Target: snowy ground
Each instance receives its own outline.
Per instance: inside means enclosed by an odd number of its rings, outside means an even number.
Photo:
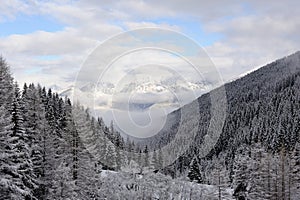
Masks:
[[[219,193],[219,188],[215,186],[192,183],[188,181],[180,180],[173,179],[167,176],[160,174],[148,174],[144,175],[125,173],[119,173],[111,171],[102,171],[100,177],[101,183],[99,186],[99,190],[100,194],[102,194],[101,198],[108,199],[161,199],[165,200],[169,199],[176,200],[209,200],[218,199]],[[221,194],[223,200],[232,200],[232,190],[227,188],[221,188]]]

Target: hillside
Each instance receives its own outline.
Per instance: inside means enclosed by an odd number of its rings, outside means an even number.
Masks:
[[[225,88],[227,100],[226,116],[222,132],[215,146],[206,156],[202,157],[199,148],[203,142],[203,138],[207,133],[211,117],[211,100],[210,95],[222,88],[220,88],[200,97],[197,101],[201,109],[199,126],[195,140],[185,154],[177,159],[176,162],[164,169],[164,173],[171,174],[173,177],[189,175],[192,179],[201,177],[199,182],[206,183],[213,183],[211,176],[215,173],[216,166],[220,165],[219,169],[223,169],[224,177],[224,183],[236,187],[241,183],[248,186],[253,185],[258,182],[257,176],[269,186],[262,191],[260,196],[263,200],[268,193],[269,198],[279,195],[288,195],[285,190],[291,190],[292,186],[298,193],[299,191],[299,170],[299,161],[300,103],[300,51],[294,54],[271,63],[235,81],[225,84]],[[237,180],[241,178],[236,175],[240,165],[244,166],[243,170],[240,174],[250,173],[250,177]],[[193,170],[193,164],[195,161],[198,165],[198,172],[196,177],[190,175]],[[188,121],[180,126],[187,127],[187,131],[191,131],[193,127],[189,125],[190,121]],[[281,181],[276,187],[272,184],[273,178],[276,181]],[[256,171],[259,175],[254,173],[258,166],[261,170]],[[244,163],[240,164],[248,159],[248,164]],[[198,115],[193,112],[189,115]],[[173,133],[168,134],[175,135],[177,130]],[[268,176],[265,180],[262,176]],[[175,112],[181,112],[180,109]],[[261,163],[264,161],[268,163]]]

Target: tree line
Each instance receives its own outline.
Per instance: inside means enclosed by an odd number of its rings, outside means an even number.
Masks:
[[[63,98],[42,86],[31,84],[24,84],[22,91],[12,77],[9,67],[5,60],[0,56],[0,164],[0,199],[88,199],[97,198],[102,184],[100,174],[101,170],[128,170],[141,174],[145,170],[154,170],[162,167],[163,157],[160,151],[150,152],[147,147],[140,147],[128,138],[125,142],[122,136],[115,130],[113,124],[109,127],[104,124],[102,119],[91,116],[89,110],[84,108],[78,103],[72,104],[69,98]]]

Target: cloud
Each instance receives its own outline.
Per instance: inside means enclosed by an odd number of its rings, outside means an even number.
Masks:
[[[79,36],[74,29],[65,29],[67,30],[56,32],[48,32],[40,31],[25,35],[12,35],[8,37],[0,39],[0,44],[1,48],[5,50],[5,53],[19,53],[33,55],[56,55],[77,53],[82,51],[82,49],[86,49],[96,42],[88,38],[82,37]]]
[[[225,3],[220,3],[220,1],[210,1],[188,0],[187,1],[175,0],[160,1],[156,0],[134,1],[136,0],[106,1],[97,1],[93,0],[91,1],[81,1],[80,4],[86,6],[99,7],[100,4],[103,7],[109,8],[108,10],[112,13],[122,13],[123,19],[135,21],[138,20],[148,20],[155,19],[163,17],[187,18],[196,17],[199,19],[208,20],[214,20],[227,15],[237,15],[243,13],[244,6],[236,0],[230,0]]]
[[[204,46],[226,81],[251,69],[293,52],[299,49],[299,25],[300,21],[298,11],[300,3],[295,0],[283,1],[260,1],[256,0],[243,2],[231,0],[225,2],[189,0],[184,2],[178,0],[166,1],[139,1],[127,0],[111,1],[105,0],[99,1],[93,0],[85,1],[81,0],[77,1],[66,0],[62,1],[47,1],[31,0],[25,1],[13,0],[3,2],[0,6],[0,21],[17,20],[20,14],[35,16],[46,16],[64,25],[64,30],[53,32],[39,31],[24,35],[11,35],[0,39],[1,54],[6,57],[17,77],[21,77],[22,81],[46,80],[38,78],[39,76],[59,74],[62,85],[67,80],[72,80],[84,60],[99,43],[114,35],[130,29],[149,27],[160,27],[179,31],[183,30],[175,19],[183,19],[187,21],[200,23],[207,35],[218,33],[221,37],[215,43]],[[40,60],[39,56],[49,55],[60,56],[56,61]],[[30,75],[26,76],[26,72],[34,68],[41,68],[41,70],[33,70]],[[143,59],[148,57],[140,55]]]
[[[15,19],[16,15],[19,14],[31,14],[32,12],[31,8],[30,10],[31,3],[29,2],[25,2],[21,0],[11,0],[9,1],[2,1],[0,5],[0,23],[7,20],[11,20]]]
[[[179,26],[175,25],[172,25],[164,23],[159,23],[147,22],[141,21],[143,22],[124,22],[124,24],[127,30],[130,30],[142,28],[159,28],[172,30],[176,31],[180,31],[181,30]]]
[[[278,10],[274,8],[274,10],[270,9],[268,11],[269,15],[259,14],[244,16],[229,20],[223,23],[213,22],[206,27],[209,31],[221,33],[223,35],[223,39],[208,47],[207,48],[208,53],[213,59],[215,63],[220,69],[226,80],[231,79],[258,66],[262,66],[270,62],[295,52],[300,49],[300,40],[298,36],[300,32],[298,28],[300,24],[300,16],[292,16],[287,20],[288,13],[277,13]]]

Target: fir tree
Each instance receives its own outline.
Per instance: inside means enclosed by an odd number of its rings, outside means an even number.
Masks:
[[[188,176],[191,181],[194,181],[198,183],[202,183],[203,181],[203,176],[202,178],[201,170],[199,165],[198,160],[197,158],[194,158],[191,163],[189,171]]]

